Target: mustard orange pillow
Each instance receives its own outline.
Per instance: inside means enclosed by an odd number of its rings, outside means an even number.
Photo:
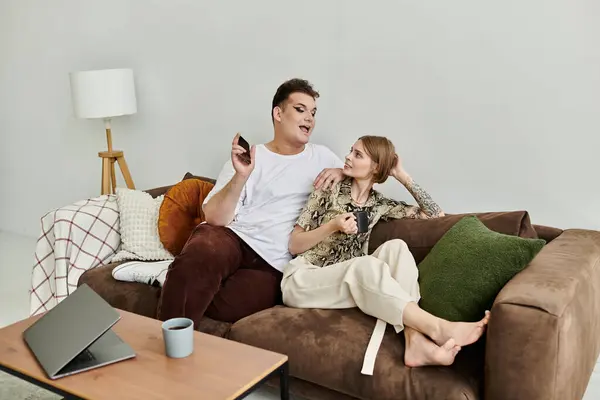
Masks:
[[[202,204],[206,196],[214,186],[213,183],[197,179],[186,179],[171,187],[166,194],[159,210],[158,227],[160,239],[163,245],[169,252],[175,256],[180,253],[193,230],[196,226],[205,220],[204,214],[202,210]]]

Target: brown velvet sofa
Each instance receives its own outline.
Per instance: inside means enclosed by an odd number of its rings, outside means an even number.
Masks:
[[[403,335],[396,335],[389,325],[378,354],[373,376],[360,375],[364,353],[376,320],[356,310],[302,310],[279,306],[254,314],[231,325],[205,318],[199,326],[200,331],[289,355],[292,393],[310,399],[364,399],[391,400],[406,399],[565,400],[582,398],[600,351],[600,232],[576,229],[563,230],[531,224],[528,213],[523,211],[476,214],[489,229],[508,234],[546,239],[547,244],[525,270],[515,276],[499,293],[492,308],[492,318],[486,334],[478,343],[464,348],[451,367],[406,368],[403,363],[404,343]],[[112,278],[111,271],[118,264],[110,264],[87,271],[81,276],[79,284],[87,283],[114,307],[155,318],[160,289],[145,284],[120,282]],[[407,220],[378,223],[371,235],[370,252],[387,239],[400,238],[406,241],[419,263],[435,243],[462,215],[449,215],[435,222]],[[168,186],[147,191],[156,197],[169,190]],[[188,175],[183,178],[205,178]]]

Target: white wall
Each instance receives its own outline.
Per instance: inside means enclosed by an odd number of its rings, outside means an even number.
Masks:
[[[527,209],[536,224],[600,229],[600,188],[598,184],[600,136],[600,5],[592,0],[548,1],[514,0],[499,2],[463,1],[308,1],[298,2],[264,1],[105,0],[101,2],[2,0],[0,7],[0,154],[1,178],[0,229],[36,236],[39,232],[39,217],[46,211],[83,198],[97,196],[100,189],[100,160],[97,155],[106,145],[101,121],[74,120],[71,109],[68,72],[75,70],[128,67],[136,72],[139,114],[112,121],[114,146],[124,150],[138,189],[177,182],[186,171],[215,176],[227,156],[231,137],[239,130],[254,144],[271,138],[270,102],[275,89],[283,80],[296,76],[309,78],[320,92],[318,125],[312,140],[328,145],[342,157],[357,136],[368,133],[387,135],[395,141],[408,170],[448,212]],[[391,181],[381,189],[392,196],[407,198],[407,192]]]

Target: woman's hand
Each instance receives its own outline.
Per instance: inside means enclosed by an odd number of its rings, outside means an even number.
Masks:
[[[418,203],[418,206],[413,206],[403,205],[403,217],[416,218],[421,218],[425,219],[441,217],[445,215],[441,209],[431,198],[427,192],[422,189],[419,185],[415,183],[411,176],[404,170],[400,157],[396,153],[396,161],[390,175],[397,179],[412,195]],[[401,218],[397,216],[396,218]]]
[[[402,161],[398,154],[396,154],[396,161],[390,173],[390,176],[395,178],[405,186],[410,183],[410,177],[407,172],[403,169]]]
[[[338,216],[331,221],[334,225],[335,229],[346,234],[356,234],[358,230],[356,219],[353,213],[346,213]]]

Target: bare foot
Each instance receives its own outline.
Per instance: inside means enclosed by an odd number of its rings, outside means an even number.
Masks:
[[[418,367],[432,365],[442,365],[447,366],[452,364],[456,356],[460,350],[460,346],[456,345],[454,339],[449,339],[443,346],[439,346],[419,332],[408,328],[405,331],[406,344],[404,362],[407,367]]]
[[[473,322],[469,323],[465,322],[453,322],[442,320],[439,329],[439,333],[432,338],[438,345],[442,345],[447,342],[450,338],[454,339],[457,345],[462,346],[466,346],[476,342],[483,334],[489,321],[490,315],[489,311],[486,311],[485,317],[481,320],[477,322]]]

